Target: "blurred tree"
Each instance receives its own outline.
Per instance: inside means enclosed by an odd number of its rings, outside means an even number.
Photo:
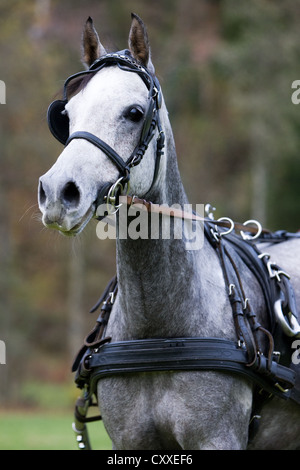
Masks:
[[[218,49],[212,64],[212,73],[218,80],[222,80],[231,114],[235,114],[233,125],[237,124],[236,139],[245,138],[248,143],[247,157],[248,164],[251,169],[249,194],[251,202],[248,210],[251,216],[257,218],[263,223],[279,228],[283,224],[294,230],[299,226],[291,221],[291,207],[295,208],[294,202],[297,197],[297,187],[292,188],[289,180],[283,181],[281,170],[282,164],[288,168],[289,162],[294,161],[293,167],[299,175],[300,167],[298,152],[300,142],[298,130],[295,124],[298,120],[298,108],[291,103],[291,82],[300,76],[298,34],[300,9],[298,3],[290,1],[268,1],[238,2],[227,0],[222,5],[223,46]],[[286,196],[282,201],[282,194],[288,194],[289,203]],[[245,158],[240,154],[238,158]]]
[[[148,28],[157,74],[161,82],[174,131],[182,177],[192,203],[209,202],[218,207],[218,217],[225,214],[240,220],[256,216],[272,228],[298,229],[300,161],[298,154],[300,141],[298,107],[291,103],[291,82],[300,78],[298,37],[299,11],[298,3],[293,0],[255,0],[251,2],[228,0],[151,0],[90,0],[86,2],[79,0],[0,0],[0,79],[6,83],[6,105],[0,105],[0,339],[7,342],[7,367],[0,366],[0,397],[21,397],[20,385],[25,377],[58,380],[68,377],[70,360],[83,329],[85,334],[94,323],[95,317],[86,315],[115,271],[115,242],[99,241],[95,234],[95,224],[91,223],[79,239],[73,242],[43,229],[39,218],[36,197],[38,179],[54,162],[62,148],[49,134],[46,119],[47,106],[60,90],[66,77],[82,68],[80,54],[82,25],[90,14],[93,18],[102,42],[110,50],[123,49],[127,44],[131,11],[138,13],[144,20]]]

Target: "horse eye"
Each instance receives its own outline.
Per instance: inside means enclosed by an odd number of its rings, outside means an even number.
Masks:
[[[129,109],[127,113],[127,117],[132,121],[134,122],[138,122],[142,119],[144,114],[142,110],[140,108],[136,107],[133,107]]]

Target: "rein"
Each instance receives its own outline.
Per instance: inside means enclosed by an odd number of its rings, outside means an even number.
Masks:
[[[137,207],[150,213],[157,213],[166,216],[178,218],[187,220],[196,221],[207,223],[212,223],[212,219],[208,217],[206,218],[192,212],[185,211],[175,208],[171,208],[166,205],[155,204],[144,199],[139,198],[135,196],[126,195],[128,196],[119,196],[119,200],[120,204]],[[217,220],[213,220],[213,224],[218,227],[228,228],[229,230],[225,232],[221,232],[220,236],[228,235],[230,233],[234,230],[239,230],[245,240],[247,238],[246,232],[252,234],[252,240],[259,237],[262,234],[270,234],[270,231],[262,228],[260,223],[255,220],[247,220],[244,224],[233,222],[229,217],[223,217]],[[252,228],[251,223],[257,226]]]

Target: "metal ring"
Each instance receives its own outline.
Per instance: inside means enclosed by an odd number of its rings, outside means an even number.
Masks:
[[[253,240],[259,237],[262,231],[262,227],[260,223],[256,220],[254,220],[250,219],[252,220],[247,220],[243,225],[255,224],[257,227],[257,233],[254,235],[246,235],[242,230],[240,231],[241,235],[244,240]]]
[[[289,318],[287,319],[282,310],[282,305],[283,303],[281,299],[278,299],[274,304],[274,310],[277,320],[281,326],[283,330],[287,336],[296,338],[300,338],[300,326],[297,320],[291,312],[289,314]]]
[[[124,189],[124,187],[121,183],[123,179],[123,177],[121,177],[111,186],[106,197],[107,211],[109,215],[112,215],[116,213],[121,206],[121,204],[117,205],[116,204],[116,193],[119,188],[121,191],[121,193]],[[112,206],[114,210],[112,211],[110,207],[111,206]]]
[[[122,178],[120,178],[114,183],[113,183],[108,192],[106,199],[107,199],[107,203],[110,203],[110,200],[115,197],[116,190],[120,187],[122,191],[123,189],[123,184],[122,186],[121,181],[123,180],[123,176]]]
[[[229,234],[234,230],[234,224],[233,220],[227,217],[222,217],[218,219],[217,222],[223,221],[227,221],[231,224],[230,228],[226,231],[222,232],[219,232],[219,234],[221,237]]]

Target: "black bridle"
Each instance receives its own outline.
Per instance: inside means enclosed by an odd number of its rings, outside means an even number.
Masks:
[[[122,188],[129,182],[131,169],[140,163],[157,129],[158,133],[154,174],[151,186],[149,192],[153,188],[158,175],[161,157],[163,152],[165,137],[161,125],[159,113],[162,102],[162,97],[160,85],[156,77],[149,72],[147,68],[137,63],[131,55],[129,50],[124,50],[101,57],[94,62],[88,70],[82,71],[68,77],[64,85],[63,100],[56,100],[50,104],[47,115],[49,128],[52,133],[60,142],[66,146],[74,139],[84,139],[91,143],[105,153],[118,169],[120,175],[116,183],[113,184],[114,190]],[[65,107],[68,102],[68,88],[71,82],[74,80],[99,71],[105,67],[116,65],[123,71],[137,73],[142,79],[148,90],[148,105],[139,142],[129,157],[124,161],[116,151],[111,146],[95,135],[86,131],[78,131],[69,135],[69,120]],[[113,183],[109,182],[103,187],[98,195],[98,205],[102,203]]]

